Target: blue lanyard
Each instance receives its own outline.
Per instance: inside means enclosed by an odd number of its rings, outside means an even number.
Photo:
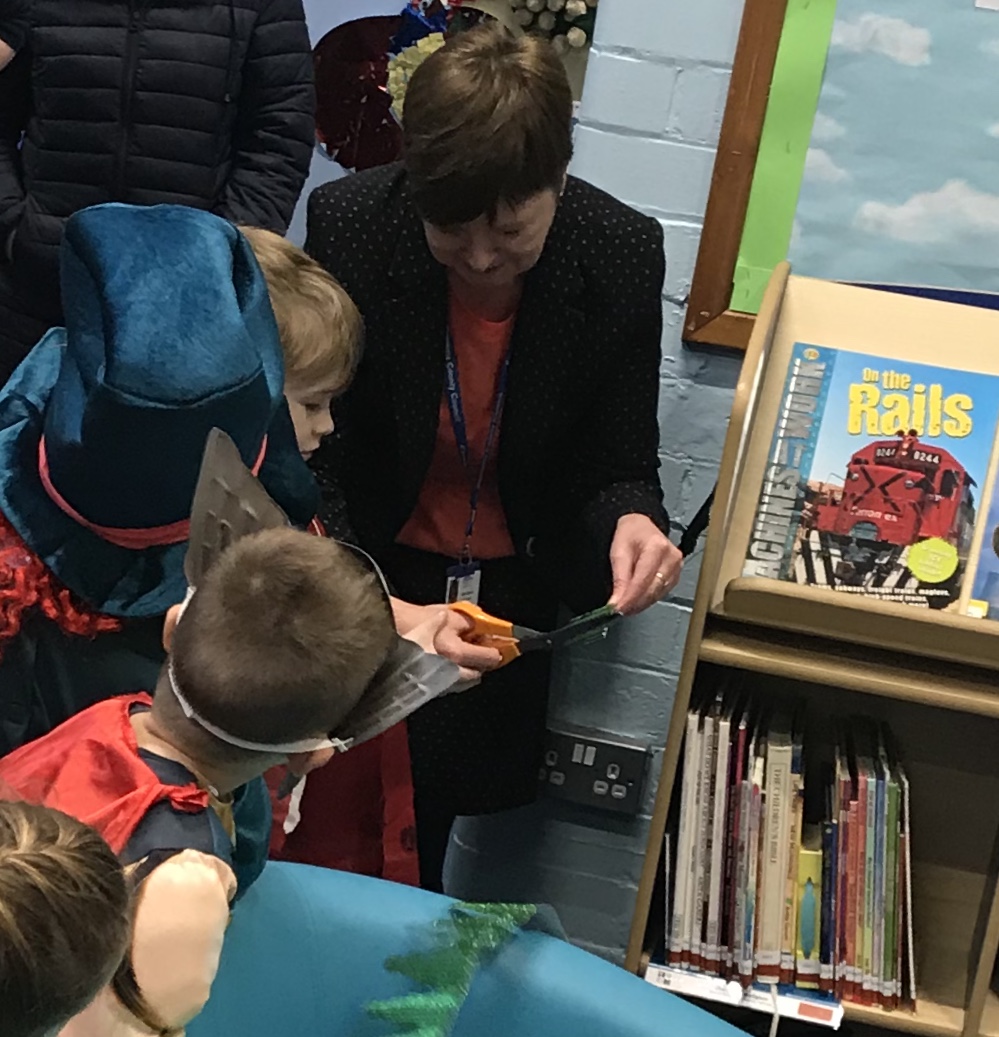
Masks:
[[[507,348],[498,380],[492,415],[477,477],[470,491],[469,517],[466,526],[463,562],[470,561],[469,546],[474,528],[479,500],[484,482],[487,465],[496,437],[506,394],[511,350]],[[463,466],[468,469],[470,458],[469,442],[462,401],[457,358],[451,333],[448,328],[445,339],[446,395],[454,436]]]

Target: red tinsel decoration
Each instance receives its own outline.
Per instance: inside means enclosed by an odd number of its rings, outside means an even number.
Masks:
[[[0,514],[0,659],[6,643],[19,634],[25,616],[37,609],[67,634],[88,637],[121,629],[122,620],[92,611],[62,585],[45,565],[27,546],[6,517]]]
[[[339,26],[323,37],[314,50],[317,102],[317,135],[328,156],[347,169],[361,170],[395,161],[401,154],[402,132],[391,112],[391,98],[385,89],[390,43],[401,22],[400,16],[382,16],[358,19]]]

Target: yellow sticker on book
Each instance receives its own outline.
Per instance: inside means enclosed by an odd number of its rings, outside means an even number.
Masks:
[[[955,546],[940,538],[929,538],[910,547],[906,563],[910,571],[920,582],[930,584],[942,583],[954,575],[957,570],[959,562],[958,552]]]

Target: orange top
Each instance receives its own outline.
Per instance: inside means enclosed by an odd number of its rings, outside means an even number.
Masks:
[[[516,314],[500,322],[485,320],[458,301],[453,290],[450,294],[449,316],[469,445],[469,463],[467,471],[461,461],[446,398],[442,392],[436,447],[413,513],[396,540],[400,544],[460,559],[469,515],[471,490],[478,475],[493,412],[498,380],[511,337]],[[470,549],[474,559],[492,559],[515,554],[500,499],[496,473],[499,436],[497,432],[485,472]]]

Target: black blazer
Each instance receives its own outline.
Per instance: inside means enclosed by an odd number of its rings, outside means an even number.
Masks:
[[[665,532],[669,530],[658,477],[659,431],[657,417],[664,271],[663,236],[658,221],[640,214],[584,181],[570,177],[540,260],[527,276],[512,338],[508,389],[498,447],[498,481],[509,530],[518,555],[541,569],[563,601],[582,609],[604,601],[609,587],[608,551],[618,518],[627,513],[647,514]],[[331,498],[328,513],[337,536],[354,536],[376,555],[391,545],[413,510],[435,447],[444,378],[444,344],[448,306],[446,270],[432,258],[400,164],[348,176],[319,187],[309,198],[307,251],[343,283],[363,314],[366,327],[365,352],[353,386],[333,407],[338,430],[322,449],[319,466]]]

